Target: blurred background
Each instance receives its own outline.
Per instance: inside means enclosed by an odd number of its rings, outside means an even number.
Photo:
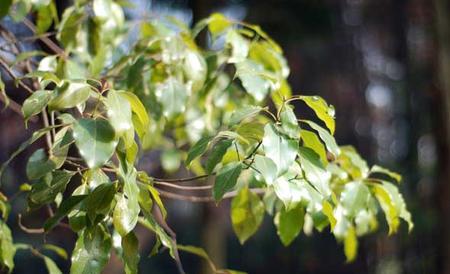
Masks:
[[[361,238],[358,258],[354,263],[346,264],[342,249],[329,232],[302,235],[286,248],[279,241],[271,218],[266,215],[262,228],[244,246],[240,245],[232,230],[229,217],[229,202],[223,202],[218,207],[214,204],[197,204],[167,200],[169,223],[176,233],[179,243],[204,247],[218,266],[259,274],[274,273],[371,273],[387,274],[408,273],[450,273],[450,132],[450,2],[444,0],[215,0],[132,0],[136,7],[127,9],[127,17],[137,19],[145,17],[171,15],[191,24],[217,11],[237,19],[260,25],[281,45],[291,68],[289,80],[295,94],[318,94],[335,106],[337,126],[336,137],[339,144],[353,144],[371,164],[378,163],[403,174],[404,181],[401,187],[416,227],[409,235],[405,224],[397,235],[387,237],[387,229],[382,216],[378,233]],[[21,117],[7,109],[0,112],[0,162],[4,161],[30,134],[33,125],[26,131]],[[176,273],[176,266],[166,252],[147,259],[155,239],[141,231],[139,235],[141,254],[140,273]],[[46,273],[43,262],[26,252],[17,252],[15,273]],[[24,168],[26,159],[33,150],[29,150],[13,162],[5,192],[10,195],[19,183],[25,182]],[[69,250],[73,248],[75,236],[65,228],[58,228],[48,236],[47,241],[63,246]],[[205,263],[196,257],[182,253],[181,259],[187,273],[211,273]],[[17,220],[11,222],[15,241],[42,244],[42,235],[26,235],[16,226]],[[45,212],[38,212],[26,218],[27,227],[40,227]],[[25,99],[19,90],[15,91],[12,83],[7,83],[10,95],[19,102]],[[118,273],[119,259],[113,258],[104,273]],[[18,197],[14,210],[18,212],[25,210],[25,197]],[[12,26],[10,30],[19,34],[27,29],[15,27],[6,18],[3,23]],[[56,260],[65,272],[70,268],[67,261]],[[67,1],[58,1],[58,8],[63,9]]]

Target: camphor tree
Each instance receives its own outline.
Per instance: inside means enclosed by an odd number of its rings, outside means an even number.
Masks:
[[[29,184],[17,185],[18,192],[27,192],[28,212],[47,206],[51,214],[39,232],[46,233],[58,226],[69,228],[78,235],[71,257],[71,273],[100,273],[114,251],[123,259],[125,273],[137,273],[139,260],[138,243],[134,230],[138,224],[154,232],[157,239],[154,252],[164,247],[174,259],[179,271],[184,273],[178,251],[194,253],[211,262],[205,251],[198,247],[179,245],[166,222],[166,212],[162,198],[172,198],[198,202],[216,202],[231,198],[231,222],[236,235],[242,244],[256,232],[266,214],[273,218],[279,238],[284,245],[289,245],[302,231],[329,230],[343,246],[348,261],[355,259],[358,244],[357,237],[376,230],[379,208],[383,212],[391,234],[396,232],[402,218],[412,230],[413,224],[397,185],[401,180],[401,175],[378,166],[369,167],[352,146],[338,146],[333,136],[335,129],[334,108],[318,96],[292,95],[287,79],[289,69],[279,46],[258,26],[229,19],[220,14],[214,14],[190,28],[173,17],[134,21],[124,18],[123,3],[110,0],[75,0],[59,18],[53,0],[2,0],[0,16],[7,16],[23,24],[35,34],[31,37],[46,45],[47,51],[20,51],[20,40],[4,26],[1,31],[4,42],[0,62],[4,79],[13,80],[28,96],[21,106],[10,100],[1,81],[2,100],[12,108],[21,110],[26,124],[42,119],[42,125],[2,166],[0,174],[5,174],[9,161],[42,137],[48,146],[35,150],[25,166]],[[11,200],[0,192],[0,263],[3,270],[12,271],[14,267],[14,255],[18,249],[28,249],[43,259],[50,273],[61,273],[56,264],[41,251],[49,248],[64,256],[65,251],[51,244],[37,247],[15,242],[7,223]],[[176,179],[156,178],[137,168],[141,155],[152,150],[160,151],[162,167],[169,173],[182,168],[189,177]],[[313,121],[295,115],[294,106],[311,108],[316,117]],[[196,43],[199,34],[207,36],[208,46],[203,48]],[[211,263],[213,273],[239,273],[231,270],[219,270]],[[48,37],[50,27],[56,30],[55,40]],[[130,29],[137,26],[140,32],[130,35]]]

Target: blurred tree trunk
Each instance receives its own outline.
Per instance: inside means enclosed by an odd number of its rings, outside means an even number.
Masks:
[[[444,142],[440,150],[440,166],[441,174],[439,175],[438,204],[438,208],[440,212],[439,242],[438,265],[439,273],[450,274],[450,184],[449,180],[450,176],[450,9],[450,5],[448,0],[435,0],[436,18],[436,23],[438,50],[437,56],[438,64],[439,87],[442,117],[442,127],[443,136],[440,136],[440,142]]]

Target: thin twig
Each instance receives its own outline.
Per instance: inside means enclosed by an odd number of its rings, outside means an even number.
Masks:
[[[167,182],[164,182],[158,181],[153,183],[156,185],[161,185],[166,186],[172,188],[184,190],[189,191],[208,190],[212,189],[212,185],[200,186],[183,186]]]
[[[55,53],[59,55],[66,60],[67,56],[65,52],[65,51],[50,39],[44,36],[45,37],[39,37],[40,40],[45,44]],[[36,28],[36,27],[29,19],[25,17],[23,21],[23,22],[33,33],[37,33]]]
[[[192,177],[183,178],[177,179],[170,179],[154,178],[152,179],[156,182],[185,182],[194,181],[207,178],[210,176],[215,175],[215,173],[213,173],[209,175],[203,175]]]
[[[22,223],[22,215],[20,214],[18,214],[18,224],[21,229],[25,232],[31,234],[43,234],[45,232],[43,228],[29,228],[25,227]]]
[[[30,94],[33,93],[33,90],[25,84],[21,80],[16,77],[14,73],[9,67],[7,63],[0,57],[0,64],[10,76],[13,80],[17,81],[19,85],[29,92]]]
[[[160,194],[162,197],[171,199],[187,201],[192,202],[215,202],[214,198],[210,196],[188,196],[180,194],[170,192],[159,189],[157,189]],[[226,193],[223,197],[223,199],[228,199],[237,196],[238,192],[236,191]],[[254,193],[260,195],[264,194],[266,190],[259,188],[255,188],[249,190],[253,192]]]

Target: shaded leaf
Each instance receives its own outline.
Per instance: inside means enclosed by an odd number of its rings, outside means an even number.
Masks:
[[[280,239],[284,246],[288,246],[298,235],[303,227],[305,210],[301,206],[297,206],[288,210],[284,207],[282,207],[275,217],[275,224],[277,227],[277,232]]]
[[[22,108],[22,112],[26,121],[32,116],[37,114],[41,112],[46,106],[52,97],[53,93],[53,91],[49,90],[37,90],[29,97],[24,101]]]
[[[186,165],[189,166],[192,161],[203,154],[207,149],[211,140],[214,138],[210,136],[208,136],[200,139],[197,143],[192,146],[188,152],[188,153],[186,161]]]
[[[265,209],[263,203],[257,194],[255,194],[245,187],[240,190],[237,196],[233,198],[231,205],[231,217],[233,228],[235,233],[239,239],[240,243],[242,244],[257,231],[263,220]]]
[[[208,158],[207,157],[206,166],[206,170],[208,174],[211,174],[218,163],[220,162],[230,146],[231,146],[233,142],[234,141],[229,139],[225,139],[218,142],[213,146],[212,151]]]
[[[131,232],[123,237],[122,238],[122,242],[121,246],[123,251],[122,258],[124,262],[125,272],[127,274],[137,274],[138,272],[138,265],[140,257],[139,254],[139,249],[138,251],[139,245],[138,240],[136,236],[133,232]]]
[[[44,230],[47,232],[54,228],[63,218],[67,215],[78,205],[88,196],[86,195],[76,195],[72,196],[69,196],[71,197],[65,199],[58,208],[54,215],[45,222],[44,226]]]
[[[215,181],[213,188],[213,196],[216,202],[217,201],[221,200],[224,194],[232,189],[236,184],[239,176],[242,170],[242,164],[239,162],[234,162],[229,164],[228,164],[221,168],[218,172],[216,176]]]

